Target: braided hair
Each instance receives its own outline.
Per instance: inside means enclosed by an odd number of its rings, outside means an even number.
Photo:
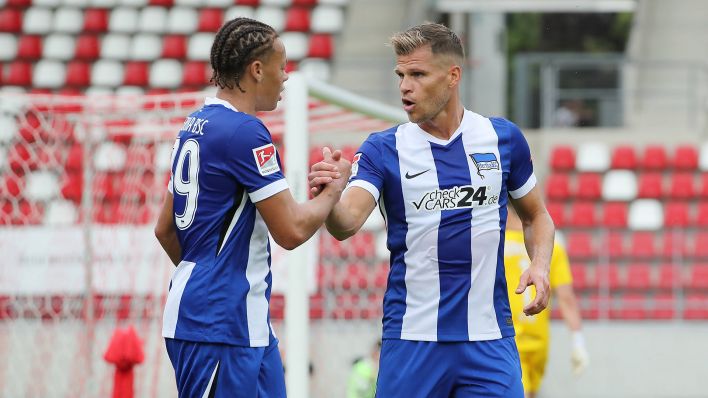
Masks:
[[[216,35],[212,46],[210,58],[213,74],[210,81],[219,87],[232,89],[236,86],[242,93],[246,92],[239,86],[239,81],[248,66],[254,61],[262,57],[272,50],[273,42],[278,36],[276,31],[269,25],[252,19],[240,17],[232,20],[223,25]]]

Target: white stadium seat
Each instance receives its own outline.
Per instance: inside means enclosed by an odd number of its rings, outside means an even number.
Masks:
[[[311,30],[316,33],[335,33],[342,30],[344,22],[343,8],[331,6],[317,6],[313,11],[311,17]]]
[[[66,7],[73,7],[84,8],[88,7],[89,3],[89,0],[62,0],[62,5]]]
[[[141,8],[146,6],[149,4],[148,0],[118,0],[120,1],[120,5],[128,7]]]
[[[49,8],[31,7],[25,11],[23,19],[23,32],[27,34],[45,34],[51,32],[52,22],[52,17],[53,13]]]
[[[308,38],[305,33],[297,32],[283,32],[280,36],[286,50],[288,59],[298,61],[306,57],[308,50]]]
[[[318,3],[322,5],[333,5],[344,6],[348,4],[350,0],[319,0]]]
[[[254,19],[255,17],[255,12],[254,8],[245,6],[233,6],[228,9],[225,14],[224,19],[224,23],[232,20],[238,17],[242,17]]]
[[[92,65],[91,78],[91,85],[98,87],[115,87],[121,85],[123,81],[123,65],[119,62],[108,60],[100,60]]]
[[[78,219],[78,213],[75,205],[70,201],[57,199],[50,202],[46,208],[43,223],[49,225],[70,225],[75,223]]]
[[[0,112],[0,144],[5,145],[9,143],[17,136],[18,130],[17,122],[14,116],[11,115],[4,112]]]
[[[33,6],[38,7],[55,8],[61,5],[61,0],[33,0],[31,3]]]
[[[99,146],[94,155],[94,166],[97,171],[103,171],[107,172],[124,170],[127,156],[125,148],[118,144],[111,142],[104,142]]]
[[[197,12],[194,8],[178,7],[174,7],[169,10],[168,16],[167,33],[190,34],[197,30],[198,18]]]
[[[178,88],[182,80],[182,66],[180,62],[176,60],[163,59],[155,62],[150,66],[150,73],[149,80],[150,86],[158,88]]]
[[[131,40],[128,35],[120,34],[107,34],[102,40],[100,56],[105,59],[124,60],[129,58]]]
[[[118,0],[90,0],[90,5],[91,7],[100,8],[112,9],[118,6]]]
[[[138,13],[137,9],[124,7],[118,8],[111,11],[109,19],[109,31],[117,33],[133,33],[137,31],[138,27]]]
[[[145,94],[145,90],[143,88],[134,86],[120,86],[115,90],[115,94],[117,95],[130,96],[141,96]]]
[[[609,169],[610,165],[610,152],[608,146],[602,143],[586,143],[579,146],[576,164],[576,170],[583,172],[603,172]]]
[[[75,37],[71,35],[61,34],[53,34],[48,36],[44,39],[43,52],[43,58],[50,59],[56,59],[58,60],[67,61],[73,58],[75,53]]]
[[[171,163],[170,163],[173,146],[172,144],[163,143],[156,146],[155,161],[156,172],[160,173],[168,171],[171,169]]]
[[[204,4],[206,7],[210,7],[225,9],[230,6],[234,4],[233,0],[205,0]],[[250,7],[245,7],[248,8]]]
[[[162,52],[162,41],[159,36],[152,34],[139,34],[133,37],[130,52],[130,59],[138,61],[151,61],[159,58]]]
[[[261,0],[260,3],[261,5],[274,6],[280,7],[284,8],[290,6],[292,2],[292,0]]]
[[[82,30],[84,19],[83,12],[77,8],[59,8],[54,12],[53,27],[53,31],[57,33],[78,33]]]
[[[15,35],[7,33],[0,33],[0,61],[10,61],[15,59],[17,52],[17,38]]]
[[[91,86],[86,89],[85,94],[87,96],[105,96],[114,94],[114,89],[107,87],[95,86]]]
[[[35,66],[33,70],[33,86],[40,88],[49,88],[56,89],[61,87],[64,85],[66,76],[66,69],[64,63],[52,60],[40,60]]]
[[[255,11],[254,19],[260,21],[269,25],[279,32],[283,31],[285,24],[285,13],[282,8],[265,6],[261,6]]]
[[[638,189],[637,179],[634,173],[628,170],[611,170],[605,174],[602,187],[602,198],[606,201],[629,201],[634,199],[637,197]]]
[[[640,199],[631,203],[629,208],[628,223],[629,228],[633,230],[646,230],[655,231],[661,229],[663,225],[664,216],[663,211],[663,207],[658,200],[650,199]]]
[[[199,8],[203,6],[204,2],[204,0],[174,0],[175,7],[176,6],[182,6],[194,8]]]
[[[704,171],[708,171],[708,142],[701,144],[699,155],[699,165],[698,163],[699,170]]]
[[[59,182],[57,176],[48,171],[36,171],[31,173],[27,176],[26,185],[24,192],[24,194],[30,201],[44,201],[49,200],[57,196],[59,192]]]
[[[142,33],[164,33],[167,29],[167,20],[168,18],[167,9],[163,7],[151,7],[153,6],[142,9],[139,18],[139,31]]]
[[[312,58],[308,58],[299,63],[299,70],[307,77],[324,81],[328,81],[331,76],[331,68],[330,63],[324,60]]]
[[[187,51],[187,58],[191,60],[205,61],[209,61],[210,59],[211,46],[215,35],[211,33],[199,33],[192,35],[189,39]]]

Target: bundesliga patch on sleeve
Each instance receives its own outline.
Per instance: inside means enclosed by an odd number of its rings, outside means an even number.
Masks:
[[[353,177],[357,175],[358,170],[359,166],[358,163],[362,155],[361,153],[356,153],[353,158],[352,160],[351,171],[351,177]]]
[[[254,149],[252,150],[260,173],[263,177],[274,173],[280,170],[277,160],[276,153],[276,149],[272,143]]]

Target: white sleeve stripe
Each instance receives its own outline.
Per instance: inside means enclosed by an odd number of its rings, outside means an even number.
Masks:
[[[518,199],[524,196],[530,192],[535,186],[537,182],[535,175],[532,173],[525,184],[524,184],[519,188],[513,191],[509,191],[509,195],[514,199]]]
[[[379,190],[375,186],[369,182],[364,180],[354,180],[348,184],[344,191],[345,191],[352,187],[359,187],[364,189],[370,193],[373,197],[375,202],[377,202],[379,198],[380,194]]]
[[[289,186],[286,180],[282,178],[267,185],[253,192],[249,193],[249,196],[252,202],[255,203],[261,201],[270,197],[284,190],[289,189]]]

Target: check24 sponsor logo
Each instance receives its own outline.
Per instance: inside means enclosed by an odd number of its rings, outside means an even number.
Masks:
[[[488,195],[488,190],[492,189],[486,186],[482,186],[476,188],[470,185],[465,186],[458,186],[448,189],[437,189],[433,191],[426,192],[420,200],[412,202],[417,211],[436,211],[469,208],[488,205],[492,205],[498,203],[499,195]]]

